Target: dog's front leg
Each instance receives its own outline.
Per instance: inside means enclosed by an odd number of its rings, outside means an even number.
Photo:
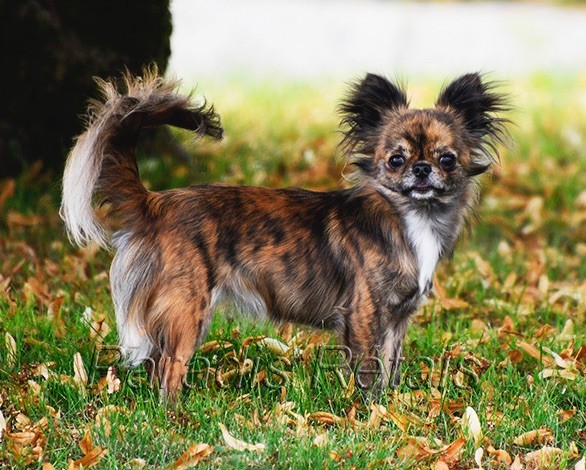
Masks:
[[[384,390],[389,384],[393,387],[397,387],[400,383],[402,358],[402,352],[404,339],[408,325],[408,319],[401,319],[400,321],[392,322],[386,330],[382,338],[382,343],[379,349],[379,354],[383,367],[383,373],[381,379],[381,385]]]

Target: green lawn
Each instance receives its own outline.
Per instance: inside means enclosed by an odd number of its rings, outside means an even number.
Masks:
[[[69,244],[57,213],[60,181],[33,168],[17,180],[0,183],[0,466],[74,468],[96,464],[100,468],[188,468],[189,463],[211,468],[399,468],[478,468],[506,468],[515,458],[524,465],[571,468],[586,454],[586,74],[574,77],[535,76],[506,85],[513,99],[513,147],[503,150],[501,164],[484,182],[478,223],[460,242],[454,258],[438,270],[439,296],[415,317],[406,343],[402,385],[374,402],[365,402],[346,374],[340,381],[334,367],[338,357],[329,334],[288,325],[279,328],[238,316],[228,305],[216,313],[209,337],[193,364],[189,388],[176,406],[160,403],[158,393],[150,388],[144,369],[127,370],[116,361],[116,333],[107,277],[111,253],[76,249]],[[176,134],[194,154],[194,164],[181,164],[170,156],[141,158],[141,172],[149,187],[158,189],[210,181],[322,189],[339,187],[343,165],[334,158],[338,138],[335,104],[344,92],[343,83],[244,83],[236,81],[221,84],[201,83],[200,87],[222,116],[227,138],[222,143],[195,142],[183,134]],[[409,88],[414,106],[430,106],[441,84],[415,81]],[[274,338],[289,346],[284,353],[255,336]]]

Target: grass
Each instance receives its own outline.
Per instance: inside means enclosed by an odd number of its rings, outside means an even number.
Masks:
[[[192,385],[176,406],[162,405],[142,369],[126,370],[106,346],[117,344],[107,276],[111,253],[74,249],[67,241],[57,211],[59,201],[57,180],[32,168],[18,180],[0,183],[0,430],[0,467],[61,467],[97,464],[99,468],[186,468],[189,463],[211,468],[312,468],[447,467],[473,468],[476,448],[483,447],[482,465],[506,469],[511,458],[535,468],[540,448],[555,468],[571,468],[586,453],[586,141],[586,75],[563,77],[542,75],[509,84],[514,100],[514,147],[502,151],[502,163],[484,183],[479,223],[458,245],[454,259],[442,266],[438,274],[440,296],[418,313],[408,334],[401,386],[372,402],[364,401],[346,374],[342,384],[331,366],[337,357],[329,334],[286,325],[280,328],[236,316],[228,305],[216,313],[209,336],[194,362],[189,379]],[[227,137],[223,143],[192,142],[183,134],[178,135],[194,153],[194,165],[179,164],[169,156],[141,158],[142,175],[150,187],[161,188],[211,181],[277,186],[292,185],[321,189],[339,186],[342,165],[333,158],[338,138],[334,108],[344,89],[338,84],[229,83],[201,86],[223,116]],[[411,85],[414,105],[431,104],[437,85],[417,82]],[[482,437],[463,426],[470,406],[479,418]],[[256,341],[262,334],[291,346],[285,354]],[[264,444],[264,450],[241,450],[245,444]],[[245,442],[235,442],[221,432],[222,423],[232,436]],[[320,364],[318,346],[326,346]]]

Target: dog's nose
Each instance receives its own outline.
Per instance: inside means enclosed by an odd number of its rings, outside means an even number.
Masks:
[[[431,165],[425,162],[418,162],[413,165],[412,170],[413,174],[418,178],[422,179],[426,178],[430,174],[432,170]]]

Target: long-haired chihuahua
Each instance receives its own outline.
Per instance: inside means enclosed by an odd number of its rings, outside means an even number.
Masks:
[[[334,330],[351,352],[354,366],[369,359],[380,366],[379,377],[357,373],[362,385],[378,389],[398,382],[402,346],[409,320],[430,293],[437,262],[449,256],[477,198],[477,176],[487,171],[496,158],[496,146],[506,136],[506,121],[499,114],[506,109],[504,97],[478,74],[466,74],[444,87],[432,109],[410,109],[405,90],[381,76],[369,74],[353,85],[340,107],[344,136],[341,147],[355,170],[352,188],[326,192],[210,184],[158,192],[146,190],[139,177],[135,153],[136,140],[142,128],[168,124],[220,139],[223,132],[218,115],[206,103],[198,104],[177,92],[178,82],[162,79],[153,70],[142,77],[126,76],[122,86],[100,81],[103,100],[91,103],[85,131],[78,137],[67,161],[63,181],[62,215],[71,239],[81,245],[93,242],[115,248],[110,277],[120,343],[130,365],[150,361],[164,394],[174,396],[181,390],[189,362],[208,329],[212,312],[219,298],[226,297],[276,321],[294,322]],[[116,220],[119,228],[111,235],[94,210],[104,203],[109,207],[107,220]]]

